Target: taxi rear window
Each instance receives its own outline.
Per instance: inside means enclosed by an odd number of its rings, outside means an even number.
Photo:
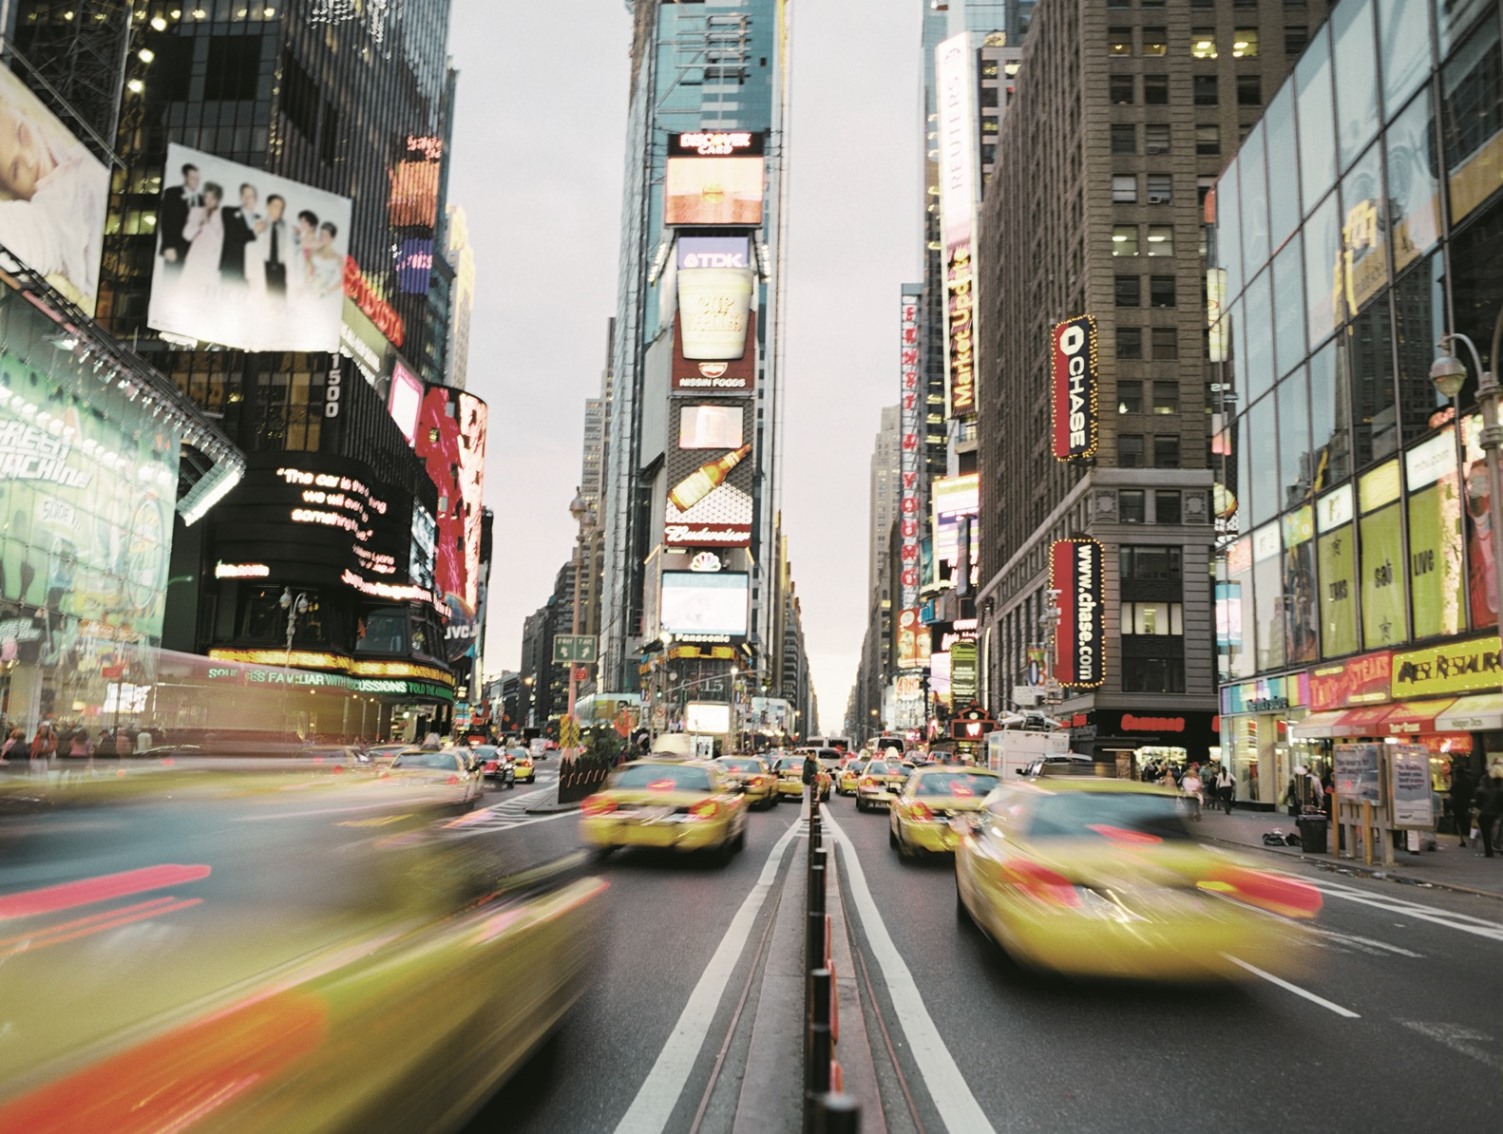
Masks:
[[[865,774],[874,776],[888,774],[890,773],[890,767],[886,761],[873,761],[868,764],[864,770]]]
[[[709,775],[701,768],[653,764],[625,768],[617,775],[614,786],[620,788],[644,788],[660,790],[710,791],[712,787]]]
[[[1172,796],[1137,792],[1080,792],[1068,791],[1040,798],[1034,803],[1027,827],[1028,836],[1036,838],[1087,838],[1120,839],[1141,836],[1154,841],[1191,839],[1191,835],[1179,813],[1176,799]]]
[[[762,770],[759,762],[751,759],[736,759],[734,760],[722,760],[721,763],[726,770],[733,772],[758,772]]]
[[[997,777],[981,773],[961,772],[947,773],[920,775],[914,793],[918,796],[984,796],[997,787],[999,782]]]

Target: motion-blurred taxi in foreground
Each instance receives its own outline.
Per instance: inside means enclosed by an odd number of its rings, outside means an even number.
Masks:
[[[744,847],[747,801],[715,761],[676,761],[650,759],[627,764],[608,778],[603,790],[586,798],[581,807],[581,832],[583,840],[604,854],[619,847],[652,847],[686,852],[711,851],[728,855]]]
[[[948,853],[955,849],[959,836],[951,824],[956,816],[979,809],[987,795],[1003,783],[998,775],[990,771],[947,766],[928,766],[915,769],[889,806],[889,843],[906,859],[917,852]]]
[[[776,778],[765,763],[757,756],[732,756],[720,757],[717,762],[731,781],[744,795],[750,807],[771,807],[777,803]]]
[[[861,775],[869,760],[863,756],[858,756],[847,760],[836,779],[835,790],[839,795],[856,796]]]
[[[1302,881],[1256,868],[1198,843],[1186,827],[1173,792],[1137,782],[1076,777],[1009,784],[992,793],[961,836],[955,855],[958,917],[973,921],[1021,965],[1073,975],[1182,980],[1250,976],[1238,961],[1289,974],[1305,951],[1284,918],[1311,919],[1322,907],[1319,891]]]
[[[864,768],[857,785],[856,802],[858,811],[865,811],[874,805],[890,803],[912,770],[909,766],[894,760],[886,759],[873,759]]]
[[[792,800],[796,802],[802,799],[805,793],[802,777],[805,753],[801,752],[781,755],[775,763],[775,770],[777,777],[777,789],[779,801]],[[828,801],[832,788],[832,776],[822,768],[818,775],[818,796],[821,801]]]

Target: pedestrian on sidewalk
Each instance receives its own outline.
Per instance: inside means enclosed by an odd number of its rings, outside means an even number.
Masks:
[[[56,752],[58,744],[56,729],[50,715],[40,723],[32,740],[30,751],[30,770],[33,774],[44,775],[48,772],[52,755]]]
[[[1215,781],[1216,798],[1222,804],[1227,815],[1231,814],[1233,805],[1235,789],[1234,780],[1228,766],[1223,762],[1218,770]]]
[[[1452,758],[1451,767],[1451,782],[1449,794],[1452,815],[1462,848],[1467,846],[1467,838],[1471,822],[1470,814],[1474,790],[1474,784],[1468,767],[1460,756]]]
[[[1294,775],[1290,777],[1283,802],[1285,803],[1291,816],[1299,816],[1301,808],[1299,793],[1299,777],[1300,769],[1296,768]]]
[[[1495,828],[1503,818],[1503,762],[1495,760],[1488,770],[1488,774],[1476,793],[1479,816],[1479,826],[1485,857],[1494,857]]]

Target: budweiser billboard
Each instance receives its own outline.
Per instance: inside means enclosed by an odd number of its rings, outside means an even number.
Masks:
[[[1094,318],[1088,314],[1056,324],[1052,331],[1052,451],[1056,460],[1067,461],[1084,459],[1095,456],[1099,437],[1099,371],[1098,334]]]
[[[1055,643],[1054,677],[1061,685],[1088,688],[1100,686],[1104,679],[1104,617],[1102,595],[1103,548],[1096,540],[1082,538],[1055,541],[1051,548],[1051,587],[1059,592],[1058,603],[1060,614]]]

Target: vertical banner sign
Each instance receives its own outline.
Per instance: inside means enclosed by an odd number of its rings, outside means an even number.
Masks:
[[[945,325],[947,412],[949,417],[963,417],[975,413],[974,320],[974,216],[978,193],[978,152],[976,52],[969,33],[962,33],[940,43],[935,50],[939,146],[939,199],[945,255],[946,317]]]
[[[1052,333],[1052,418],[1053,455],[1059,461],[1071,461],[1094,457],[1097,448],[1099,428],[1098,334],[1094,318],[1088,314],[1055,324]]]
[[[1099,687],[1104,681],[1104,626],[1102,598],[1103,549],[1097,541],[1089,539],[1057,540],[1051,547],[1051,587],[1059,591],[1060,618],[1055,645],[1054,676],[1061,685],[1085,688]]]
[[[921,569],[920,554],[921,522],[925,515],[921,474],[924,403],[920,373],[918,313],[921,296],[918,287],[902,291],[900,307],[900,504],[899,509],[900,559],[897,631],[898,668],[919,668],[924,662],[927,649],[921,651],[919,639],[923,627],[918,613]]]

